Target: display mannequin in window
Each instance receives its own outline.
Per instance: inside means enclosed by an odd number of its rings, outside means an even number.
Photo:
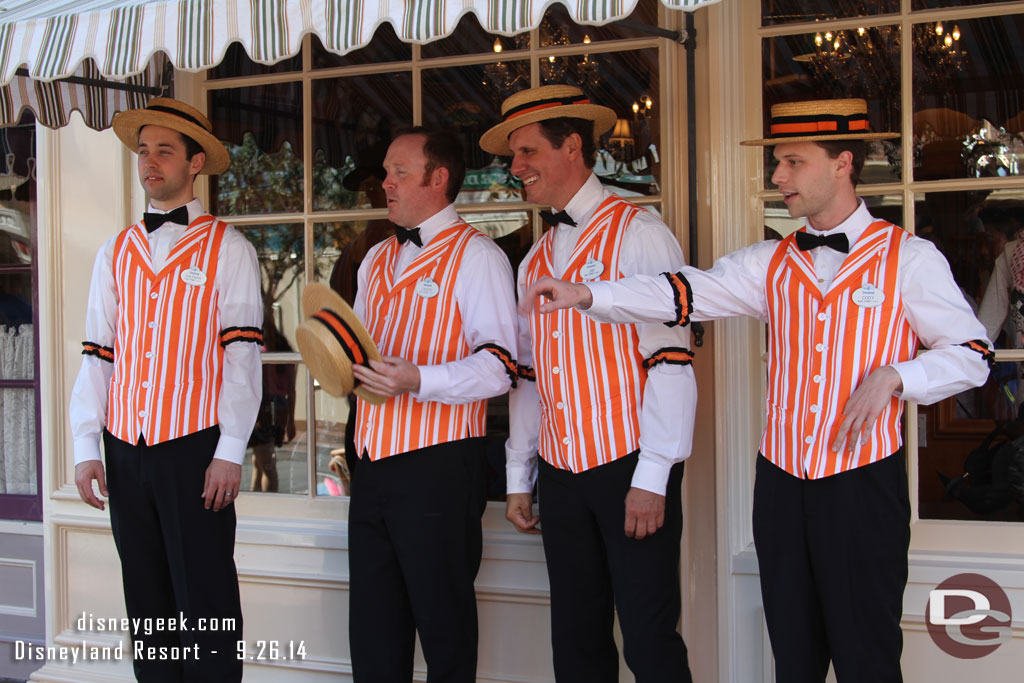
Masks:
[[[353,477],[348,520],[350,583],[349,631],[354,681],[407,683],[412,678],[415,637],[418,632],[427,666],[427,681],[466,682],[475,681],[478,633],[474,582],[482,554],[481,516],[485,505],[485,400],[507,391],[515,377],[515,312],[511,267],[495,243],[459,218],[454,203],[466,172],[460,143],[453,134],[414,127],[394,137],[383,162],[388,213],[397,233],[369,249],[359,268],[355,310],[385,358],[354,367],[354,377],[370,391],[388,399],[380,406],[358,398],[355,444],[359,457]]]
[[[106,241],[95,261],[86,316],[85,357],[72,393],[70,409],[78,490],[84,502],[103,510],[104,502],[93,492],[93,481],[110,503],[111,525],[121,561],[127,613],[131,619],[186,619],[190,630],[159,629],[131,634],[145,649],[133,662],[139,681],[221,682],[242,680],[242,665],[236,654],[243,627],[234,557],[235,501],[239,490],[242,464],[261,400],[262,309],[259,272],[254,249],[239,232],[205,212],[193,193],[195,175],[220,173],[228,167],[228,152],[212,133],[209,121],[190,105],[157,97],[145,109],[122,112],[112,124],[121,141],[138,154],[138,172],[149,202],[144,219]],[[232,628],[215,631],[196,630],[201,619],[235,620]],[[152,647],[195,653],[180,659],[166,658]],[[102,436],[107,469],[99,457]]]
[[[868,140],[895,135],[869,132],[866,103],[861,99],[778,104],[772,108],[771,137],[744,144],[773,146],[779,165],[773,177],[793,217],[807,217],[807,225],[783,240],[767,240],[720,258],[708,272],[686,267],[677,272],[586,286],[546,279],[526,294],[532,306],[539,295],[555,299],[539,306],[541,312],[575,306],[602,322],[659,321],[675,324],[740,315],[753,316],[769,325],[767,423],[757,459],[753,512],[753,526],[765,612],[779,682],[823,683],[831,661],[840,683],[900,680],[902,597],[907,578],[910,510],[901,425],[904,400],[932,403],[985,382],[993,354],[983,328],[960,292],[945,260],[933,245],[873,216],[854,192]],[[930,350],[917,355],[919,343]]]
[[[613,619],[618,612],[626,662],[638,683],[690,681],[687,650],[677,628],[681,609],[679,569],[683,461],[690,453],[697,395],[687,328],[660,325],[602,326],[573,310],[554,316],[530,315],[519,319],[519,356],[523,379],[510,396],[510,437],[506,446],[507,495],[506,516],[520,533],[542,533],[551,591],[551,625],[555,678],[561,683],[618,682],[618,653],[613,638]],[[513,155],[511,172],[521,179],[528,200],[558,212],[544,219],[552,228],[537,242],[518,268],[519,295],[539,277],[550,274],[578,281],[612,280],[637,273],[653,274],[682,267],[683,256],[676,239],[659,218],[607,191],[593,172],[596,136],[610,129],[617,118],[613,110],[593,104],[574,86],[543,86],[511,95],[502,105],[502,121],[482,136],[480,146],[494,155]],[[532,515],[532,491],[537,481],[540,516]]]

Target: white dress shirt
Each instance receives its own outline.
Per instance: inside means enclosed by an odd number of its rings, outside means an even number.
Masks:
[[[467,345],[472,350],[490,342],[508,351],[515,361],[515,302],[512,289],[513,275],[508,259],[499,247],[491,239],[473,239],[467,244],[454,285],[454,293],[462,319],[463,333]],[[449,404],[461,404],[479,401],[505,393],[510,388],[511,380],[504,365],[492,352],[481,350],[460,360],[434,365],[419,365],[420,387],[412,396],[421,401],[434,401]],[[392,281],[397,281],[404,271],[430,242],[441,232],[461,222],[453,203],[418,225],[423,248],[409,240],[400,246]],[[353,310],[362,322],[366,322],[366,296],[369,265],[386,241],[373,246],[363,260],[358,271],[358,287]]]
[[[220,392],[218,396],[218,423],[221,431],[214,457],[238,464],[242,463],[262,398],[262,371],[259,347],[255,343],[231,343],[225,347]],[[246,238],[229,226],[222,241],[214,284],[218,292],[218,308],[221,329],[238,326],[262,328],[263,312],[260,284],[261,278],[255,251]],[[92,356],[85,356],[72,392],[69,412],[74,440],[74,461],[76,465],[86,460],[100,460],[100,441],[107,417],[109,388],[115,364]],[[92,275],[86,314],[86,340],[107,347],[114,347],[118,301],[114,281],[113,258],[117,234],[106,242],[97,254]],[[154,273],[158,273],[164,265],[172,247],[188,226],[168,222],[147,235]],[[193,199],[186,205],[190,223],[205,212],[199,199]],[[149,206],[146,211],[153,213],[168,213]]]
[[[1021,348],[1024,342],[1015,324],[1004,324],[1010,311],[1010,293],[1014,286],[1013,263],[1014,253],[1020,243],[1018,239],[1009,242],[995,260],[994,267],[978,311],[978,318],[985,326],[988,337],[994,341],[1002,329],[1007,329],[1008,348]]]
[[[923,404],[930,404],[985,382],[989,372],[987,363],[980,354],[959,344],[974,340],[987,340],[985,329],[974,315],[955,282],[946,260],[930,241],[911,236],[902,246],[898,283],[907,320],[927,350],[911,360],[891,365],[901,376],[903,387],[899,397]],[[722,257],[707,271],[685,266],[681,272],[691,286],[693,298],[692,320],[708,320],[745,314],[766,322],[768,318],[765,287],[768,268],[779,241],[768,239]],[[588,284],[593,296],[593,304],[585,313],[603,322],[660,321],[672,320],[676,316],[674,293],[665,277],[637,277],[626,281]],[[825,247],[816,247],[809,252],[822,294],[828,290],[847,254]],[[853,214],[833,230],[822,232],[807,226],[808,232],[815,234],[846,233],[851,248],[874,220],[862,200]]]
[[[661,363],[650,369],[644,390],[640,418],[639,459],[632,480],[634,487],[664,495],[671,467],[690,456],[697,395],[693,367]],[[535,382],[522,381],[510,394],[510,436],[506,445],[507,493],[531,493],[535,481],[541,413],[539,397]],[[685,262],[678,242],[664,223],[652,213],[642,210],[636,215],[623,235],[619,266],[624,276],[677,271]],[[560,224],[553,228],[552,265],[555,273],[562,273],[580,236],[601,203],[612,194],[602,186],[596,175],[592,174],[564,208],[578,227]],[[660,322],[638,325],[639,350],[645,358],[664,347],[689,347],[689,327],[669,328]],[[529,321],[520,315],[518,350],[520,365],[534,367]],[[538,247],[538,243],[520,265],[517,283],[520,298],[525,292],[526,266]]]

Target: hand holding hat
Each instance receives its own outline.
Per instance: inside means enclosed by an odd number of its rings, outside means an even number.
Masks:
[[[304,288],[302,298],[303,314],[306,318],[296,329],[296,341],[301,355],[314,377],[323,389],[333,396],[339,397],[354,393],[365,400],[376,405],[384,403],[386,398],[357,383],[353,370],[354,365],[368,365],[370,360],[381,361],[381,356],[372,338],[347,303],[334,290],[314,282]]]

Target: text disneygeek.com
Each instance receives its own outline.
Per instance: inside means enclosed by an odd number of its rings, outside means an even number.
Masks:
[[[255,640],[251,642],[236,640],[234,652],[203,651],[198,643],[176,646],[152,646],[146,644],[146,637],[155,634],[203,631],[237,631],[236,619],[230,618],[203,618],[191,620],[182,613],[176,618],[153,618],[99,617],[83,612],[75,624],[78,632],[107,633],[127,633],[132,635],[130,656],[137,660],[181,661],[201,659],[206,656],[225,656],[247,661],[263,661],[305,659],[305,641]],[[93,645],[83,640],[80,644],[70,644],[45,646],[24,641],[14,641],[14,660],[19,661],[63,661],[73,663],[92,661],[116,661],[126,657],[125,643],[114,645]],[[185,636],[183,642],[189,639]]]

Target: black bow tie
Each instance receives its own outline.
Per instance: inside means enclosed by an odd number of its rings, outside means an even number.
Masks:
[[[828,235],[817,235],[802,231],[795,233],[797,247],[802,251],[806,251],[814,248],[823,246],[828,247],[843,253],[849,253],[849,242],[846,234],[841,232]]]
[[[410,241],[417,246],[422,248],[423,244],[420,235],[420,228],[415,228],[409,229],[396,225],[395,230],[396,237],[400,245],[404,244],[406,241]]]
[[[543,210],[539,212],[543,220],[548,224],[554,226],[555,226],[561,223],[576,227],[577,223],[569,216],[565,210],[554,213]]]
[[[153,232],[166,222],[184,225],[188,225],[189,221],[187,207],[183,205],[167,213],[155,213],[145,212],[143,218],[147,232]]]

